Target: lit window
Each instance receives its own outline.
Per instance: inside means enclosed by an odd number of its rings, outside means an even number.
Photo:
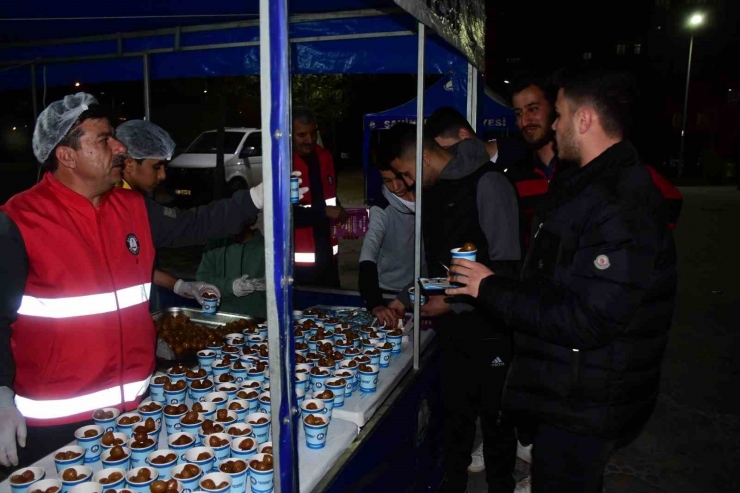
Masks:
[[[617,55],[625,55],[625,54],[627,50],[627,45],[625,44],[617,44],[616,47],[616,51]]]
[[[634,50],[634,54],[636,55],[640,55],[641,53],[641,44],[635,44],[633,48]]]
[[[583,59],[586,60],[591,60],[592,58],[592,53],[590,52],[584,52],[583,55]]]

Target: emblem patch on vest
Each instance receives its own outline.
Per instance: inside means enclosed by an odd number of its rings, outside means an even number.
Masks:
[[[138,255],[140,249],[139,244],[137,237],[133,234],[129,234],[126,238],[126,244],[128,249],[130,253],[134,255]]]
[[[597,256],[595,260],[594,261],[594,265],[595,265],[597,269],[602,270],[608,269],[610,266],[610,262],[608,256],[602,254],[602,255]]]
[[[333,178],[332,176],[328,176],[327,179],[329,185],[332,185],[333,183]]]

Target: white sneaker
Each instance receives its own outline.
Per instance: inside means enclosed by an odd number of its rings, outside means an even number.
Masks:
[[[475,473],[481,472],[485,470],[485,466],[483,454],[483,444],[482,442],[471,455],[472,459],[471,464],[467,467],[468,472]]]
[[[514,493],[531,493],[531,476],[528,476],[523,479],[517,483]]]

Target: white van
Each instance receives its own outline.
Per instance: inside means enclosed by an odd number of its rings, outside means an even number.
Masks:
[[[206,203],[211,200],[217,159],[217,130],[211,130],[202,133],[185,151],[170,162],[167,169],[167,177],[164,184],[180,203]],[[227,193],[256,186],[262,182],[262,140],[260,128],[226,128],[224,138],[224,168]]]

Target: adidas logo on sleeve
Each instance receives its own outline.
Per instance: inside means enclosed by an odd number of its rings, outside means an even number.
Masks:
[[[491,363],[491,367],[501,367],[505,366],[505,364],[501,359],[501,358],[497,356]]]

